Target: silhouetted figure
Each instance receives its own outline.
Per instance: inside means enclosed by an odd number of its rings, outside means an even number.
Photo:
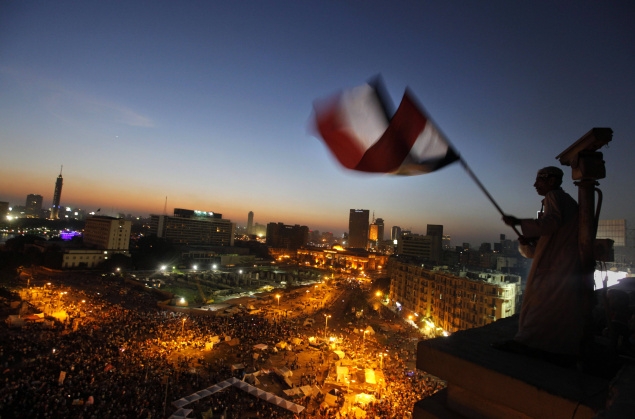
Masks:
[[[581,262],[578,244],[578,206],[575,200],[561,189],[563,171],[557,167],[546,167],[538,171],[534,186],[538,194],[544,197],[541,211],[537,219],[520,219],[507,215],[503,217],[503,221],[510,226],[520,225],[523,235],[519,238],[521,255],[533,259],[523,298],[519,321],[519,329],[513,340],[497,347],[501,349],[532,355],[539,355],[553,361],[572,360],[580,353],[580,346],[584,329],[584,302],[593,284],[585,284],[581,272]]]

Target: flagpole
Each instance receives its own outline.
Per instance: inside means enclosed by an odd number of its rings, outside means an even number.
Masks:
[[[468,174],[475,182],[486,196],[499,212],[502,217],[506,215],[497,203],[484,186],[472,171],[464,160],[461,155],[459,158],[461,164]],[[519,237],[523,235],[517,230],[515,226],[510,226],[516,233]]]

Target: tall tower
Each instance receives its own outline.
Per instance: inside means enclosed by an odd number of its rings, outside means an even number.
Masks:
[[[59,219],[59,214],[60,204],[62,189],[63,181],[62,172],[63,166],[62,166],[58,177],[56,181],[52,209],[51,207],[50,219],[53,220]]]
[[[349,222],[349,248],[360,248],[367,249],[369,229],[369,210],[354,209],[350,209]]]
[[[253,211],[249,211],[248,215],[247,226],[247,234],[249,235],[253,234],[253,221],[254,215]]]

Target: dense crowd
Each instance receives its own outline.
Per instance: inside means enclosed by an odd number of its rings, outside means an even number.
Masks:
[[[39,324],[32,324],[20,329],[9,329],[3,324],[0,339],[0,360],[3,372],[0,387],[0,418],[157,418],[169,416],[175,409],[171,402],[241,373],[232,369],[232,365],[242,363],[251,371],[283,366],[293,370],[301,367],[300,384],[323,384],[328,366],[323,352],[313,350],[313,358],[301,364],[297,354],[306,347],[306,331],[300,324],[283,317],[267,317],[259,315],[235,314],[230,317],[218,316],[191,316],[159,309],[147,292],[105,281],[99,285],[100,292],[72,289],[72,296],[59,301],[71,318],[47,328]],[[345,417],[341,406],[331,407],[322,402],[323,396],[313,400],[306,399],[308,408],[298,415],[232,387],[188,405],[193,410],[192,417],[215,417],[236,418],[247,417],[280,418]],[[437,391],[444,384],[419,373],[409,372],[395,342],[390,363],[384,369],[386,388],[377,392],[377,401],[361,407],[369,412],[371,417],[401,417],[412,408],[415,401]],[[274,353],[266,350],[255,360],[253,346],[261,343],[273,348],[279,341],[290,341],[297,336],[303,340],[304,348],[296,347],[294,351],[282,352],[282,365],[273,365],[270,358]],[[202,351],[211,336],[227,337],[237,344],[226,348],[222,357],[204,357]],[[350,338],[350,347],[344,347],[354,356],[358,356],[359,342]],[[370,351],[374,343],[369,341],[364,348]]]

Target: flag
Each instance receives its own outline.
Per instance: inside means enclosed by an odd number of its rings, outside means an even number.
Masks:
[[[388,117],[388,106],[379,87],[367,84],[340,93],[322,101],[317,101],[314,105],[317,129],[321,137],[337,160],[345,167],[352,170],[375,173],[388,173],[398,175],[415,175],[433,172],[459,159],[459,155],[420,107],[409,90],[405,92],[399,107],[392,117]]]

